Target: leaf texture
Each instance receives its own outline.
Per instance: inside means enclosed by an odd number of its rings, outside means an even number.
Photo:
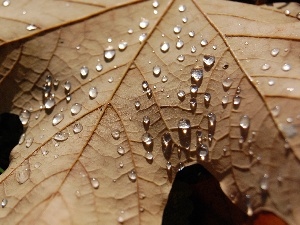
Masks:
[[[1,8],[1,20],[9,21],[1,33],[1,44],[0,88],[2,111],[20,112],[25,109],[31,112],[24,141],[14,149],[10,166],[0,178],[0,196],[8,201],[0,212],[1,224],[160,224],[164,207],[176,172],[188,164],[201,163],[218,179],[225,194],[244,211],[250,215],[261,210],[268,210],[280,216],[290,224],[300,224],[299,191],[300,178],[298,173],[300,152],[299,141],[299,91],[297,87],[299,66],[299,21],[295,15],[300,9],[298,4],[290,4],[291,15],[286,16],[281,8],[266,6],[251,6],[233,2],[196,0],[190,1],[160,1],[157,7],[150,1],[110,3],[111,1],[68,2],[62,1],[30,1],[26,7],[20,3],[12,2],[10,6]],[[191,77],[191,72],[203,67],[203,78],[196,82]],[[190,121],[190,127],[185,131],[177,125],[182,118]],[[203,143],[208,147],[208,154],[202,158],[199,151]],[[214,64],[206,67],[203,59],[214,56]],[[31,33],[25,27],[34,21],[38,28]],[[56,106],[44,109],[52,95]],[[61,113],[64,118],[53,126],[53,118]],[[23,19],[20,13],[24,7],[27,12],[29,19]],[[213,113],[217,119],[209,125],[209,113]],[[171,141],[164,145],[163,137],[170,137],[166,134],[170,133]],[[150,127],[142,122],[147,115],[150,119]],[[197,142],[197,130],[202,132],[201,143]],[[97,94],[88,96],[92,87],[97,88]],[[208,92],[211,98],[207,105],[204,96]],[[181,48],[175,45],[180,39],[185,43]],[[65,81],[71,82],[71,89],[65,88]],[[280,49],[276,56],[271,54],[272,49]],[[191,93],[191,87],[199,86],[196,93]],[[41,4],[46,4],[42,11],[35,9]],[[177,97],[180,90],[185,92],[185,97]],[[197,107],[191,106],[190,99],[197,102]],[[110,59],[104,56],[108,54],[116,54]],[[147,81],[148,87],[142,87],[143,81]],[[154,72],[154,68],[160,68],[160,72]],[[66,11],[63,7],[73,7]],[[54,86],[55,79],[60,82]]]

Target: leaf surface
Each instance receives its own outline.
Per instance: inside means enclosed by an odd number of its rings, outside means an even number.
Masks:
[[[24,108],[31,112],[24,142],[14,149],[10,166],[0,178],[0,196],[9,202],[0,212],[0,221],[5,224],[160,224],[163,211],[176,171],[186,165],[200,163],[217,177],[225,194],[244,211],[251,215],[253,211],[270,210],[292,224],[299,224],[299,159],[300,155],[299,138],[299,95],[297,73],[299,69],[299,22],[295,16],[300,5],[290,4],[291,15],[285,16],[282,9],[268,6],[253,6],[230,2],[202,1],[160,1],[158,7],[153,7],[152,2],[122,2],[117,4],[101,1],[79,2],[45,1],[46,7],[27,14],[39,28],[30,33],[25,27],[30,21],[13,14],[21,11],[25,6],[14,2],[1,10],[6,10],[1,19],[10,21],[1,39],[0,93],[3,99],[1,111],[21,112]],[[203,67],[203,78],[196,83],[191,77],[191,71]],[[181,119],[189,120],[191,126],[186,132],[177,126]],[[164,147],[162,139],[168,131],[172,137],[171,147]],[[202,143],[208,146],[208,155],[201,158],[198,151]],[[202,59],[208,56],[215,56],[213,66],[206,66]],[[52,93],[56,105],[49,109],[44,109]],[[116,51],[112,59],[104,58],[106,48]],[[209,113],[215,113],[216,123],[209,127]],[[65,118],[53,126],[53,118],[60,113]],[[210,104],[204,103],[204,93],[211,93]],[[202,142],[197,144],[196,131],[202,131]],[[97,88],[97,96],[89,97],[91,87]],[[198,86],[198,93],[190,93],[192,83]],[[33,10],[42,2],[28,1]],[[150,117],[150,127],[142,123],[145,116]],[[123,50],[117,48],[123,41],[127,42],[127,48]],[[249,127],[240,119],[246,116],[250,120]],[[151,135],[150,141],[142,141],[143,134]],[[71,82],[71,90],[65,90],[65,81]],[[184,98],[177,97],[180,89],[186,93]],[[143,80],[148,82],[149,91],[142,87]],[[198,101],[196,109],[190,104],[191,99]],[[182,47],[175,47],[179,39],[185,43]],[[273,57],[271,51],[278,48],[280,53]],[[50,76],[52,80],[50,87],[44,84]],[[80,74],[83,68],[88,68],[88,75]],[[62,139],[66,135],[67,139],[62,141],[56,140],[58,133]],[[157,65],[161,71],[157,74],[153,71]],[[173,31],[176,25],[181,28],[181,32]],[[228,78],[233,82],[229,85],[223,82]],[[233,105],[238,96],[241,104]],[[160,49],[169,43],[169,49]],[[291,66],[289,70],[285,69],[284,64]],[[72,11],[63,9],[72,6]],[[60,82],[54,86],[55,78]],[[72,99],[67,101],[68,93]],[[45,97],[45,90],[50,92]]]

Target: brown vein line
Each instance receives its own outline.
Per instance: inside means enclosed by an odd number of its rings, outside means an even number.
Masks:
[[[270,98],[280,98],[287,99],[300,100],[300,96],[290,96],[276,95],[270,95],[268,94],[263,97]]]
[[[103,10],[84,16],[81,18],[64,22],[50,27],[49,28],[41,29],[40,32],[36,31],[37,32],[34,31],[29,34],[16,39],[10,40],[9,41],[4,43],[0,43],[0,47],[3,45],[9,44],[13,42],[16,42],[20,40],[24,40],[41,34],[45,34],[46,32],[54,30],[60,27],[68,26],[97,16],[101,14],[105,13],[112,10],[120,8],[125,7],[128,5],[132,5],[134,3],[144,2],[144,0],[135,0],[132,2],[127,2],[123,4],[115,5],[117,6],[112,6]]]
[[[107,6],[103,4],[99,4],[88,2],[84,2],[73,0],[68,0],[66,1],[62,0],[58,0],[64,2],[69,2],[74,4],[83,5],[95,6],[99,7],[106,8]]]
[[[251,75],[252,77],[259,78],[267,78],[271,79],[275,78],[273,79],[279,79],[277,80],[281,79],[284,79],[285,81],[289,80],[294,81],[300,81],[300,79],[296,77],[284,77],[272,75],[256,74],[255,75]]]
[[[219,33],[222,38],[226,44],[228,46],[229,46],[226,40],[226,38],[237,37],[241,37],[258,38],[275,39],[283,40],[294,41],[300,41],[300,38],[292,38],[279,36],[275,36],[259,35],[242,34],[226,34],[223,36],[221,32],[219,30],[217,31],[221,33]],[[217,29],[216,27],[215,29]]]
[[[236,15],[229,14],[219,13],[208,13],[205,15],[207,15],[211,16],[209,15],[216,16],[221,16],[230,17],[243,19],[248,21],[259,22],[267,24],[270,24],[268,23],[263,21],[259,21],[252,19]]]

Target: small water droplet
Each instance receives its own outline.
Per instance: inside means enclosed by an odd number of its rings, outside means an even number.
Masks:
[[[46,99],[44,104],[46,109],[50,109],[54,107],[55,105],[55,99],[52,97],[50,97]]]
[[[141,103],[138,101],[135,102],[135,107],[137,110],[140,109]]]
[[[22,110],[19,116],[19,118],[20,120],[23,125],[27,125],[31,115],[30,111],[29,111],[25,109],[23,110]]]
[[[119,165],[120,168],[123,168],[124,167],[124,163],[122,162],[120,162]]]
[[[184,12],[186,10],[186,6],[184,5],[179,5],[178,9],[180,13],[181,12]]]
[[[246,202],[247,210],[247,214],[248,216],[252,216],[253,214],[253,210],[251,204],[251,197],[248,193],[246,196]]]
[[[6,205],[7,205],[8,201],[7,199],[2,199],[1,205],[3,209]]]
[[[198,83],[203,77],[203,69],[200,67],[194,67],[191,71],[191,78],[194,83]]]
[[[282,70],[284,71],[288,71],[292,68],[291,67],[290,65],[285,63],[282,67]]]
[[[82,107],[83,106],[79,103],[74,103],[76,104],[73,104],[70,110],[72,115],[76,115],[81,111]]]
[[[275,81],[273,80],[269,80],[268,83],[269,86],[273,86],[275,83]]]
[[[73,127],[73,131],[75,134],[80,133],[83,129],[83,127],[81,123],[79,122],[75,122]]]
[[[197,50],[196,46],[192,46],[191,49],[191,53],[195,53]]]
[[[32,145],[34,138],[28,138],[27,140],[26,138],[25,144],[26,148],[28,148]]]
[[[197,145],[201,145],[202,143],[202,137],[203,135],[201,131],[196,131]]]
[[[139,39],[140,43],[141,43],[146,40],[147,36],[147,34],[146,33],[142,33],[139,37]]]
[[[98,94],[97,88],[95,87],[91,87],[89,90],[89,97],[92,99],[96,98]]]
[[[26,134],[24,133],[20,136],[19,143],[17,144],[21,145],[25,140]]]
[[[202,161],[204,161],[208,155],[208,146],[204,144],[200,144],[197,148],[197,151],[198,155]]]
[[[40,149],[43,156],[44,156],[48,155],[49,151],[46,149],[44,148],[46,147],[41,147]]]
[[[273,48],[275,49],[272,49],[270,54],[274,57],[278,55],[280,51],[278,48]]]
[[[277,117],[279,115],[280,111],[280,107],[278,106],[274,106],[271,110],[272,115],[275,117]]]
[[[132,34],[133,33],[133,29],[129,28],[128,30],[128,34]]]
[[[183,62],[185,60],[185,56],[183,55],[179,55],[177,58],[177,59],[179,62]]]
[[[179,90],[177,94],[177,95],[179,99],[180,100],[184,100],[185,96],[185,92],[183,90]]]
[[[40,162],[36,162],[34,165],[34,166],[36,169],[40,167],[42,164]]]
[[[142,136],[141,140],[142,140],[144,146],[147,147],[151,147],[153,144],[153,138],[151,134],[149,133],[144,133]]]
[[[148,87],[149,89],[149,85],[147,81],[143,81],[142,84],[142,86],[143,90],[147,90]]]
[[[268,174],[264,174],[264,175],[261,180],[260,182],[260,186],[261,190],[265,192],[266,191],[267,191],[269,186],[268,182],[268,178],[269,178]]]
[[[88,75],[89,71],[88,67],[86,66],[82,66],[80,70],[80,73],[83,78],[84,78]]]
[[[183,17],[182,20],[183,23],[187,23],[188,22],[188,18],[187,17]]]
[[[114,81],[113,77],[109,77],[111,78],[108,78],[108,82],[111,83]]]
[[[54,126],[58,124],[64,119],[64,115],[61,113],[59,113],[55,115],[54,116],[52,120],[52,123]]]
[[[72,98],[70,93],[69,92],[66,96],[66,101],[69,102],[71,101],[71,97]]]
[[[233,80],[229,77],[228,77],[224,79],[222,83],[224,89],[226,89],[226,90],[231,87],[231,86],[233,82]]]
[[[211,99],[211,94],[209,93],[205,93],[204,96],[204,103],[206,107],[210,105],[209,104]]]
[[[202,39],[200,43],[202,47],[206,46],[208,43],[209,42],[205,39],[203,39],[203,41]]]
[[[176,43],[176,47],[177,49],[181,49],[184,45],[184,42],[183,41],[179,39]]]
[[[178,124],[178,128],[183,134],[187,134],[190,128],[191,128],[190,121],[191,120],[186,119],[182,119],[180,120],[179,120]]]
[[[91,181],[91,184],[94,189],[98,189],[100,185],[99,181],[97,181],[99,180],[95,178],[91,178],[90,183]]]
[[[176,34],[180,33],[182,28],[181,27],[180,25],[176,25],[173,29],[174,33]]]
[[[189,37],[194,37],[195,36],[195,32],[193,31],[191,31],[188,33]]]
[[[227,104],[229,101],[229,97],[227,96],[223,96],[221,101],[222,101],[223,106],[224,105],[228,105]]]
[[[170,43],[165,42],[161,43],[160,48],[160,50],[164,53],[166,53],[169,49],[170,45],[168,44]]]
[[[123,155],[125,154],[125,150],[124,147],[120,146],[116,148],[118,149],[117,150],[118,154]]]
[[[147,129],[148,131],[150,124],[150,117],[148,116],[144,116],[143,119],[143,125],[146,131]]]
[[[266,70],[270,69],[270,65],[265,63],[265,65],[264,63],[261,67],[262,70],[266,71]]]
[[[190,107],[192,111],[195,111],[197,107],[197,102],[196,98],[191,98],[190,101]]]
[[[284,12],[286,16],[290,15],[290,10],[286,9]]]
[[[146,18],[141,18],[141,20],[139,24],[139,26],[142,30],[143,29],[147,28],[149,24],[149,20],[145,19]]]
[[[152,161],[153,159],[153,154],[152,153],[148,151],[149,152],[146,152],[144,156],[147,160]]]
[[[236,109],[240,104],[241,102],[241,100],[240,96],[236,95],[233,99],[233,105]]]
[[[161,81],[164,83],[168,81],[168,78],[165,74],[163,77],[162,75]]]
[[[212,135],[214,135],[216,124],[216,115],[214,113],[210,112],[210,114],[209,112],[207,116],[208,120],[208,133]]]
[[[117,129],[113,129],[115,130],[112,130],[111,134],[114,139],[117,140],[120,138],[120,131]]]
[[[152,6],[155,8],[157,8],[159,6],[159,2],[156,0],[155,0],[152,2]]]
[[[16,180],[19,184],[23,184],[24,183],[28,180],[30,176],[30,171],[31,173],[30,169],[29,164],[27,159],[23,164],[16,169],[16,173],[15,176]]]
[[[193,94],[196,94],[198,90],[198,86],[195,84],[191,84],[190,88],[190,92]]]
[[[29,31],[33,31],[37,29],[38,27],[37,26],[33,24],[28,24],[30,25],[27,25],[26,29]]]
[[[118,47],[120,51],[123,51],[127,48],[128,44],[126,41],[123,40],[119,42]]]
[[[116,52],[114,48],[112,47],[114,46],[108,46],[104,51],[104,58],[106,62],[109,62],[113,60],[115,56]]]
[[[55,139],[53,140],[60,141],[64,141],[68,139],[69,135],[68,133],[64,132],[59,132],[55,134],[53,138]]]
[[[103,67],[101,63],[97,63],[96,68],[95,66],[96,70],[97,71],[99,72],[102,71]]]
[[[156,75],[156,77],[160,75],[161,71],[161,70],[160,66],[156,65],[153,67],[153,73],[155,77]]]
[[[166,167],[167,171],[171,171],[172,167],[171,161],[170,163],[169,160],[166,164]]]
[[[218,46],[214,45],[212,46],[213,50],[216,50],[218,48],[216,47]]]
[[[137,176],[135,170],[134,169],[132,170],[128,173],[128,178],[129,176],[130,181],[135,182],[137,178]]]
[[[215,57],[214,56],[206,55],[203,57],[203,60],[204,66],[210,67],[214,64],[215,60]]]
[[[68,92],[69,92],[71,88],[71,84],[70,81],[66,81],[64,85],[65,91]]]
[[[6,7],[10,5],[10,0],[3,0],[2,4],[5,8]]]
[[[185,166],[183,162],[180,162],[178,167],[178,171],[179,171],[183,170]]]

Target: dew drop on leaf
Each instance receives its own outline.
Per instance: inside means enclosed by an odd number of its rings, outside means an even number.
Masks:
[[[144,145],[147,146],[151,146],[153,143],[153,138],[151,134],[149,133],[145,133],[143,134],[141,139]]]
[[[200,67],[196,67],[192,69],[191,72],[191,78],[194,83],[198,83],[203,77],[203,69]]]
[[[73,131],[75,134],[80,133],[83,129],[83,127],[81,123],[79,122],[75,122],[73,127]]]
[[[69,92],[66,96],[66,101],[69,102],[71,101],[71,97],[72,98],[70,93]]]
[[[184,45],[184,42],[183,41],[179,39],[176,43],[176,47],[177,49],[181,49]]]
[[[178,125],[178,129],[182,131],[183,134],[187,134],[189,129],[191,128],[190,121],[191,120],[185,119],[181,119],[180,121],[179,119]]]
[[[195,53],[197,50],[196,46],[192,46],[191,49],[191,53]]]
[[[32,145],[34,138],[28,138],[27,140],[26,138],[25,144],[26,148],[28,148]]]
[[[128,177],[130,181],[135,182],[137,178],[137,176],[135,170],[134,169],[132,170],[128,173]]]
[[[196,98],[191,98],[190,101],[190,107],[192,111],[195,111],[197,107],[197,102]]]
[[[127,32],[129,33],[127,34],[132,34],[133,33],[133,29],[129,28]]]
[[[164,83],[168,81],[168,78],[165,74],[163,77],[162,75],[161,81]]]
[[[95,87],[91,87],[89,90],[89,97],[92,99],[96,98],[98,94],[97,88]]]
[[[6,7],[10,5],[10,0],[3,0],[2,4],[5,8]]]
[[[146,18],[141,18],[141,20],[139,24],[139,26],[142,30],[143,29],[147,28],[149,24],[149,20],[145,19]]]
[[[247,211],[246,212],[248,216],[252,216],[253,215],[253,211],[251,203],[251,197],[248,193],[246,196],[246,203]]]
[[[152,161],[153,159],[153,154],[151,152],[147,151],[144,156],[147,160]]]
[[[166,53],[169,49],[170,45],[168,44],[170,43],[165,42],[161,43],[160,48],[160,50],[164,53]]]
[[[108,82],[111,83],[114,81],[113,77],[109,77],[111,78],[108,78]]]
[[[173,32],[176,34],[180,33],[182,28],[181,27],[180,25],[176,25],[173,29]]]
[[[197,93],[198,89],[198,86],[195,84],[191,84],[190,88],[190,92],[193,94]]]
[[[7,199],[2,199],[1,206],[3,208],[7,205],[8,201]]]
[[[34,165],[34,166],[36,169],[40,167],[42,164],[40,162],[36,162]]]
[[[298,12],[296,16],[297,19],[300,20],[300,12]]]
[[[216,124],[216,115],[214,113],[210,112],[210,114],[209,112],[207,116],[208,120],[208,133],[213,135],[215,130]]]
[[[55,139],[53,140],[60,141],[64,141],[68,139],[69,135],[68,133],[64,132],[59,132],[55,134],[53,138]]]
[[[183,24],[184,23],[188,22],[188,18],[187,17],[183,17],[182,20]]]
[[[171,171],[172,167],[171,161],[170,163],[169,160],[166,164],[166,167],[167,171]]]
[[[119,42],[118,47],[120,51],[122,51],[126,49],[128,45],[128,43],[127,42],[122,40],[122,41]]]
[[[117,140],[120,138],[120,131],[117,129],[113,129],[115,130],[112,130],[111,134],[114,139]]]
[[[25,109],[23,110],[22,110],[19,116],[20,120],[23,125],[27,125],[31,115],[30,111],[29,111]]]
[[[161,68],[157,65],[156,64],[153,68],[153,73],[155,77],[156,75],[156,77],[160,75],[161,71]]]
[[[76,115],[81,111],[82,107],[83,106],[79,103],[76,103],[72,105],[70,110],[72,115]]]
[[[37,29],[37,26],[33,24],[28,24],[30,25],[27,25],[26,29],[29,31],[33,31]]]
[[[150,86],[149,85],[147,81],[143,81],[142,84],[143,91],[144,90],[148,90],[146,89]]]
[[[208,43],[209,42],[205,39],[203,39],[203,41],[202,39],[200,43],[202,47],[206,46]]]
[[[183,55],[179,55],[177,58],[177,59],[179,62],[183,62],[185,60],[185,56]]]
[[[240,104],[241,100],[240,96],[236,95],[233,99],[233,105],[236,109]]]
[[[29,179],[30,175],[30,169],[29,165],[28,160],[26,160],[23,165],[21,165],[18,169],[17,167],[15,176],[16,180],[19,184],[23,184],[24,183]]]
[[[108,46],[104,51],[104,58],[106,62],[109,62],[113,60],[115,56],[116,52],[114,48],[112,46]]]
[[[61,113],[59,113],[55,115],[54,116],[52,120],[52,125],[54,125],[54,126],[58,124],[64,119],[64,115]]]
[[[135,107],[137,110],[140,109],[141,103],[138,101],[137,101],[133,104],[135,104]]]
[[[207,145],[203,144],[201,144],[197,147],[197,151],[198,155],[202,161],[204,161],[208,155],[208,149]]]
[[[225,105],[229,102],[229,97],[227,96],[223,96],[221,102],[222,100],[222,104]]]
[[[267,191],[268,189],[268,185],[269,187],[268,182],[269,177],[268,174],[264,174],[264,175],[261,180],[260,183],[260,187],[262,191]]]
[[[142,44],[143,40],[144,42],[147,37],[147,34],[146,33],[142,33],[139,37],[140,44],[141,42]]]
[[[91,184],[94,189],[98,189],[100,185],[99,181],[97,181],[99,180],[95,178],[91,178],[90,183],[91,181]]]
[[[184,100],[185,96],[185,92],[183,90],[179,90],[177,94],[177,95],[180,101],[181,99],[181,101]]]
[[[87,76],[89,72],[89,71],[88,67],[84,66],[82,66],[80,70],[80,73],[83,78]]]
[[[209,93],[205,93],[204,96],[204,102],[205,106],[208,106],[210,102],[211,98],[211,94]]]
[[[266,71],[266,70],[270,69],[270,65],[268,64],[263,64],[261,67],[262,70]]]
[[[97,63],[96,67],[95,67],[97,72],[98,72],[102,71],[103,67],[101,63]]]
[[[148,131],[150,124],[150,117],[148,116],[144,116],[143,119],[143,125],[146,131],[147,129]]]
[[[43,156],[44,156],[48,155],[49,151],[43,147],[40,148],[40,149]]]
[[[24,133],[20,136],[19,143],[17,144],[21,145],[25,140],[26,134]]]
[[[203,135],[201,131],[196,131],[197,145],[201,145],[202,143],[202,137]]]
[[[122,162],[120,162],[119,165],[120,168],[123,168],[124,167],[124,163]]]
[[[54,107],[55,103],[55,99],[52,97],[50,97],[46,99],[44,105],[46,109],[50,109]]]
[[[210,67],[214,64],[215,60],[215,57],[214,56],[206,55],[203,57],[203,62],[205,66]]]
[[[275,49],[272,49],[270,54],[274,57],[278,55],[280,51],[278,48],[273,48]]]
[[[69,92],[71,88],[71,84],[70,81],[66,81],[64,85],[65,91],[68,92]]]
[[[230,88],[233,82],[233,81],[230,77],[226,77],[228,78],[225,78],[222,82],[223,87],[226,89]]]
[[[117,150],[118,154],[123,155],[125,154],[125,150],[124,147],[120,146],[116,148],[118,149]]]
[[[178,9],[180,13],[181,12],[184,12],[186,10],[186,6],[184,5],[179,5]]]
[[[246,135],[247,136],[250,125],[250,118],[246,115],[242,115],[244,116],[241,116],[239,124],[240,125],[241,133],[242,138],[245,139]]]
[[[280,107],[278,106],[274,106],[271,110],[272,115],[275,117],[277,117],[279,115],[280,111]]]
[[[191,31],[188,33],[189,37],[194,37],[195,36],[195,32],[193,31]]]
[[[291,67],[290,65],[285,63],[282,67],[282,70],[284,71],[288,71],[292,68]]]
[[[159,6],[159,2],[156,0],[155,0],[152,2],[152,6],[155,8],[157,8]]]

